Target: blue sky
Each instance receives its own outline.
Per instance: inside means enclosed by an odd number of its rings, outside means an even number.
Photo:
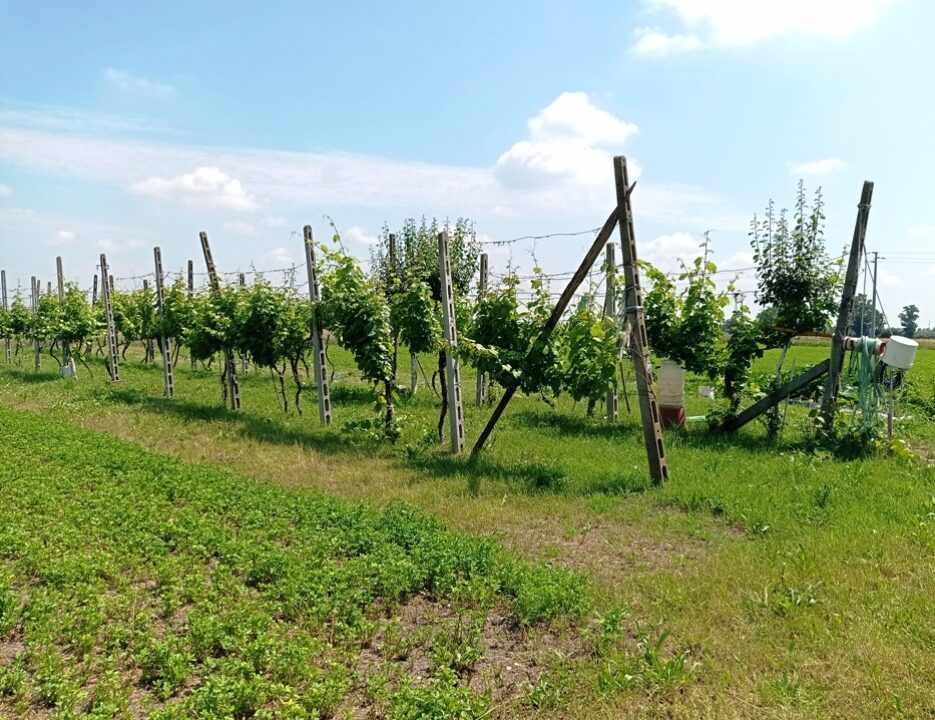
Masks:
[[[931,41],[935,4],[922,0],[647,0],[581,3],[331,3],[293,2],[27,3],[0,0],[0,262],[13,286],[32,275],[52,279],[56,254],[63,257],[67,276],[88,287],[99,254],[105,251],[117,278],[149,272],[153,245],[161,245],[166,269],[179,269],[191,257],[201,270],[197,232],[207,229],[219,264],[228,271],[283,267],[302,258],[301,240],[292,233],[310,222],[320,238],[329,232],[324,214],[333,217],[348,246],[364,258],[384,223],[397,228],[406,216],[471,217],[482,240],[588,229],[601,224],[614,204],[612,155],[627,154],[640,181],[633,200],[640,255],[667,268],[695,253],[702,232],[710,229],[721,268],[749,267],[748,222],[771,199],[791,206],[798,178],[825,191],[828,247],[836,254],[850,241],[862,180],[876,181],[867,246],[881,253],[880,294],[892,323],[903,304],[917,304],[924,324],[935,324],[935,212],[929,168],[935,165],[935,53]],[[582,237],[539,240],[535,255],[548,272],[572,270],[589,240]],[[490,248],[495,270],[510,261],[528,271],[532,242]],[[748,271],[739,285],[754,287]]]

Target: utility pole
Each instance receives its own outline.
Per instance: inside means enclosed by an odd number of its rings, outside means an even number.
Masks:
[[[876,337],[876,311],[878,298],[877,293],[877,286],[879,253],[874,251],[873,269],[872,276],[872,291],[873,295],[872,304],[873,309],[871,316],[871,337]]]

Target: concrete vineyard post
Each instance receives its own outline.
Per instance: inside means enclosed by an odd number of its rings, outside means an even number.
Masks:
[[[174,375],[169,340],[165,333],[164,275],[161,254],[161,250],[157,245],[154,249],[155,286],[157,311],[160,327],[160,331],[158,340],[163,361],[164,375],[164,395],[168,398],[174,397]]]
[[[312,229],[310,225],[305,225],[304,230],[304,238],[305,252],[311,310],[313,314],[312,331],[313,357],[313,371],[315,376],[320,423],[324,425],[330,425],[332,421],[330,395],[322,337],[322,330],[317,315],[317,306],[320,301],[320,289],[317,274],[316,259]]]
[[[102,282],[102,298],[104,303],[106,326],[106,330],[109,358],[109,372],[113,382],[119,382],[119,371],[117,337],[115,326],[111,294],[113,289],[113,279],[109,272],[105,253],[100,255],[100,261],[101,278],[109,278],[108,282]]]
[[[39,296],[41,285],[38,279],[34,276],[31,277],[31,307],[34,320],[38,313],[38,308]],[[33,330],[33,337],[34,361],[34,367],[37,372],[41,369],[40,346],[40,342],[37,331]]]
[[[654,392],[649,348],[640,282],[626,158],[618,155],[614,160],[617,206],[625,283],[624,310],[631,328],[631,354],[635,367],[636,383],[645,443],[651,479],[655,485],[669,479],[659,412]]]
[[[449,252],[449,240],[447,232],[438,233],[439,263],[439,271],[443,316],[444,338],[446,345],[446,370],[449,422],[452,454],[462,453],[465,442],[459,363],[456,356],[457,344],[457,332]]]
[[[187,294],[190,300],[194,294],[194,260],[187,260]],[[191,368],[194,369],[196,365],[194,357],[190,357]]]

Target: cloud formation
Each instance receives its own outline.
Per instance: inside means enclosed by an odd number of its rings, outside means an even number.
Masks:
[[[6,197],[10,196],[13,192],[12,187],[8,185],[0,183],[0,197]]]
[[[633,54],[644,57],[657,57],[709,47],[743,47],[776,37],[797,35],[833,39],[846,37],[874,24],[894,0],[643,0],[646,13],[651,16],[675,16],[679,28],[672,32],[655,27],[638,27],[634,32]]]
[[[843,160],[837,157],[830,157],[818,160],[800,163],[789,163],[789,169],[791,174],[798,176],[813,176],[824,175],[843,170],[847,167],[847,163]]]
[[[590,185],[607,182],[611,154],[605,147],[619,148],[628,138],[640,132],[637,127],[594,105],[585,92],[565,92],[527,122],[529,137],[516,143],[499,157],[495,166],[496,179],[507,188],[541,187],[560,182],[569,182]]]
[[[215,210],[227,210],[239,212],[250,212],[258,209],[260,204],[253,195],[246,192],[240,181],[232,177],[215,166],[201,166],[190,172],[171,178],[165,178],[156,176],[131,184],[129,190],[136,194],[149,196],[163,200],[174,200],[192,209]]]
[[[104,78],[112,86],[123,92],[134,92],[156,97],[168,97],[176,94],[173,85],[153,81],[141,76],[135,75],[125,70],[108,67],[104,71]]]

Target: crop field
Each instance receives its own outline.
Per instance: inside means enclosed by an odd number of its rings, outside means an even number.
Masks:
[[[74,382],[20,365],[0,365],[0,717],[82,717],[697,718],[930,717],[933,710],[935,579],[935,350],[922,348],[896,406],[897,434],[907,444],[851,460],[814,446],[808,409],[790,404],[778,440],[755,422],[734,436],[714,436],[702,421],[665,434],[671,480],[659,488],[649,484],[635,398],[616,424],[586,416],[584,405],[561,395],[551,408],[536,397],[520,396],[509,408],[484,455],[475,462],[450,456],[435,435],[439,400],[425,378],[417,394],[398,401],[400,438],[392,445],[373,430],[373,389],[358,377],[350,354],[331,346],[334,425],[322,428],[308,392],[303,415],[282,412],[270,373],[257,370],[240,375],[243,412],[222,407],[217,370],[176,365],[176,398],[162,398],[162,369],[134,350],[113,384],[99,357]],[[827,356],[827,345],[792,347],[785,367],[811,365]],[[470,444],[492,410],[465,402],[465,424]],[[695,393],[703,378],[688,377],[688,415],[703,416],[713,404]],[[768,374],[777,360],[771,350],[755,368]],[[473,388],[471,370],[464,367],[463,386]]]

